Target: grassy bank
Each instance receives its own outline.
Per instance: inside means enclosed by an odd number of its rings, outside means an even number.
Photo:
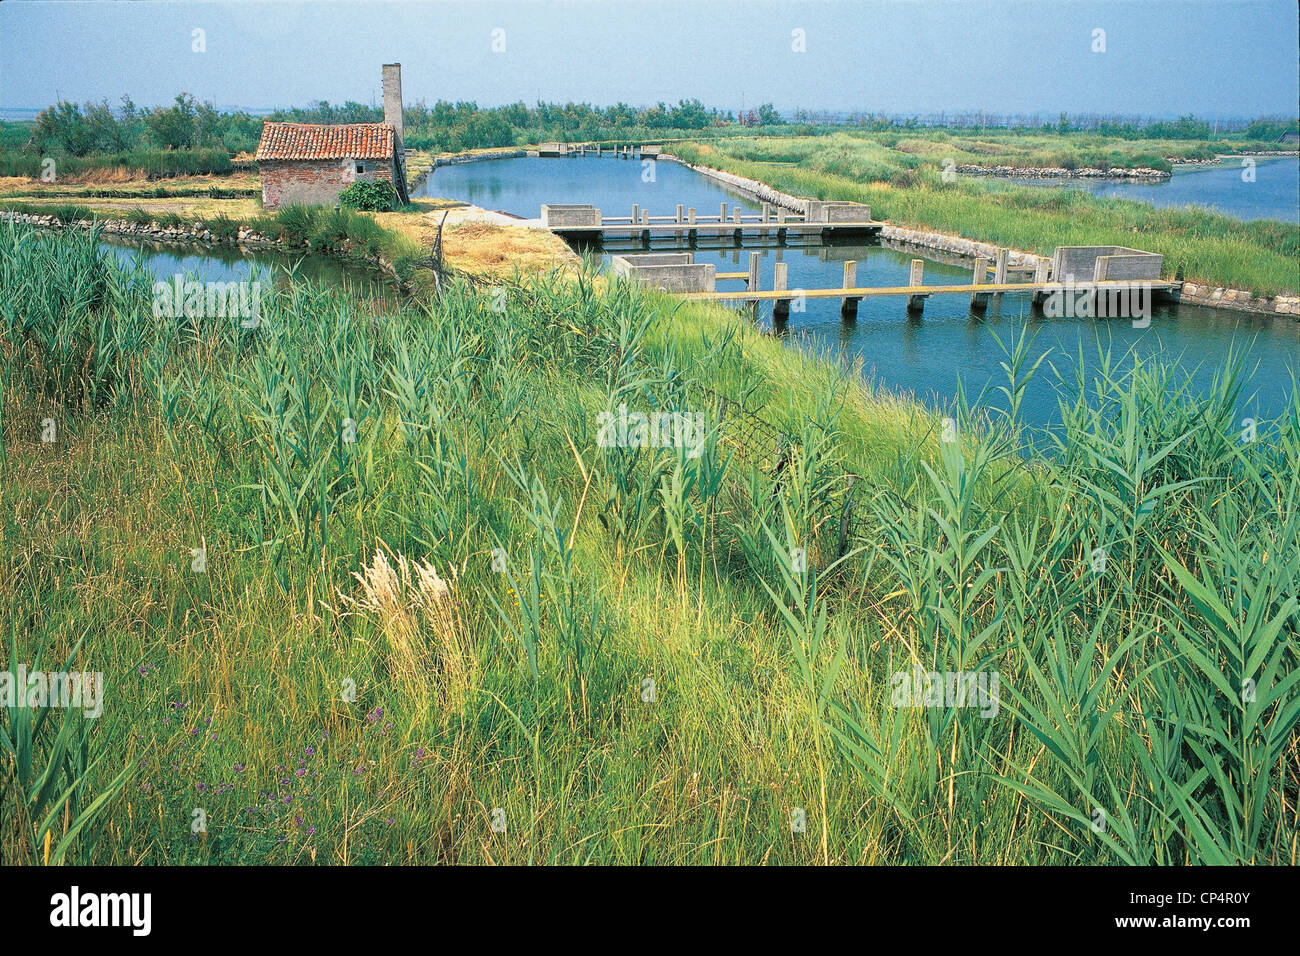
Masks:
[[[287,248],[374,263],[382,260],[414,291],[427,293],[431,277],[426,268],[428,253],[409,237],[380,224],[373,215],[346,209],[292,206],[271,212],[235,218],[222,214],[202,218],[170,212],[155,212],[137,207],[119,211],[73,204],[35,203],[0,199],[0,210],[32,215],[51,216],[64,224],[91,223],[108,218],[123,219],[140,225],[207,229],[217,241],[235,241],[241,229],[249,229]]]
[[[223,148],[159,149],[138,148],[129,151],[78,156],[58,155],[54,157],[54,171],[60,181],[94,182],[103,183],[143,178],[158,179],[182,176],[231,173],[233,169],[229,152]],[[0,152],[0,176],[40,178],[45,171],[46,156],[38,152]]]
[[[7,862],[226,863],[522,862],[1295,863],[1297,824],[1297,600],[1300,530],[1300,403],[1244,444],[1233,419],[1234,378],[1198,399],[1159,367],[1101,380],[1095,407],[1069,406],[1055,457],[1024,461],[1012,421],[936,418],[760,334],[741,318],[590,281],[536,279],[498,290],[452,285],[438,304],[373,315],[337,291],[300,284],[272,293],[255,329],[230,319],[155,319],[146,274],[126,274],[87,237],[0,227],[0,566],[3,659],[105,673],[103,716],[53,710],[34,732],[22,708],[4,710],[0,851]],[[620,407],[704,414],[699,443],[647,448],[600,441],[599,413]],[[997,707],[899,706],[899,672],[998,674]],[[1031,373],[1013,348],[1008,391]]]
[[[825,140],[743,140],[675,145],[674,153],[684,159],[762,181],[784,191],[817,198],[853,200],[871,204],[874,217],[897,225],[944,232],[1049,256],[1057,245],[1118,244],[1138,247],[1163,254],[1170,276],[1181,266],[1188,280],[1250,290],[1263,296],[1296,291],[1300,286],[1295,263],[1300,254],[1300,226],[1270,220],[1244,222],[1204,210],[1157,208],[1137,201],[1097,198],[1081,190],[1046,189],[958,177],[956,182],[941,181],[943,150],[910,157],[874,140],[839,135]]]

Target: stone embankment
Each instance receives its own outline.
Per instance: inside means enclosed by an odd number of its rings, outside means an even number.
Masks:
[[[1170,162],[1178,166],[1207,166],[1224,165],[1230,161],[1245,158],[1296,158],[1298,154],[1294,151],[1248,151],[1239,153],[1219,154],[1207,159],[1167,157]]]
[[[1002,247],[996,245],[944,234],[890,225],[886,225],[880,232],[880,240],[896,243],[901,246],[940,252],[955,256],[973,259],[980,256],[994,262]],[[1049,257],[1041,257],[1035,254],[1008,248],[1008,263],[1010,267],[1031,269],[1040,261]]]
[[[521,148],[504,149],[475,152],[464,152],[434,157],[432,165],[426,166],[414,167],[414,172],[408,176],[408,190],[413,191],[420,187],[437,167],[492,160],[523,157],[527,152]]]
[[[1004,165],[990,167],[973,164],[962,164],[954,167],[957,173],[994,178],[1037,179],[1101,179],[1131,181],[1163,181],[1170,178],[1171,173],[1148,167],[1122,168],[1116,167],[1105,169],[1094,167],[1067,168],[1063,167],[1020,167]]]
[[[1251,291],[1210,286],[1198,283],[1185,282],[1182,289],[1181,300],[1192,304],[1254,312],[1277,313],[1300,318],[1300,295],[1279,295],[1275,297],[1255,296]]]
[[[689,168],[704,177],[720,183],[748,197],[803,214],[807,211],[807,199],[782,192],[762,182],[701,165],[692,164],[671,154],[660,153],[657,159],[674,162]]]
[[[473,162],[523,157],[527,152],[521,148],[510,148],[481,152],[466,152],[436,157],[434,161],[434,166],[454,165]]]

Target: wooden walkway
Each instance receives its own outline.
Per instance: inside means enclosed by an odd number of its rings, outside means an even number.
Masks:
[[[969,295],[971,309],[978,312],[985,310],[991,297],[1017,293],[1029,293],[1035,306],[1042,306],[1051,295],[1086,296],[1101,305],[1139,301],[1149,304],[1157,298],[1177,301],[1183,282],[1154,279],[1097,279],[1064,283],[1049,280],[1049,262],[1041,258],[1032,269],[1033,279],[1029,281],[1006,281],[1009,268],[1007,251],[1002,249],[993,267],[994,281],[988,281],[988,259],[975,259],[970,282],[925,285],[923,281],[925,259],[911,260],[908,285],[867,287],[856,285],[857,261],[849,260],[844,263],[843,283],[839,288],[791,289],[788,284],[788,263],[776,262],[772,290],[762,290],[759,286],[760,254],[751,252],[748,272],[719,272],[712,277],[714,281],[744,281],[746,288],[735,291],[692,291],[681,293],[685,298],[710,302],[751,304],[772,301],[777,318],[784,317],[795,299],[840,299],[842,315],[855,316],[860,301],[866,298],[905,297],[909,312],[922,312],[926,298],[937,295]]]
[[[856,299],[884,296],[924,297],[941,294],[997,294],[1019,292],[1044,294],[1063,289],[1060,283],[1006,282],[996,283],[811,289],[702,292],[682,293],[685,298],[718,302],[748,302],[789,300],[800,297],[814,299],[827,298]],[[1069,289],[1076,292],[1092,292],[1112,289],[1130,291],[1140,288],[1156,291],[1170,291],[1182,284],[1167,280],[1135,282],[1127,280],[1103,280],[1072,283]],[[722,273],[715,276],[718,280],[747,278],[748,273]]]
[[[671,239],[695,244],[702,237],[730,240],[739,246],[746,236],[766,239],[775,238],[778,244],[795,237],[825,241],[852,236],[874,239],[887,223],[870,218],[870,207],[847,204],[849,212],[837,208],[836,217],[818,215],[814,218],[763,202],[761,213],[742,213],[739,207],[721,201],[717,215],[698,215],[695,208],[678,204],[674,215],[652,216],[638,205],[634,205],[630,216],[605,216],[594,206],[542,206],[542,222],[555,234],[575,242],[636,241],[647,247],[652,239]]]
[[[765,237],[774,236],[779,242],[791,237],[810,237],[825,238],[851,234],[876,235],[886,223],[878,221],[842,223],[741,221],[680,223],[668,218],[668,221],[639,223],[606,221],[599,225],[573,226],[551,226],[556,235],[606,239],[648,240],[656,238],[675,238],[693,241],[702,236],[727,237],[737,239],[747,234]]]

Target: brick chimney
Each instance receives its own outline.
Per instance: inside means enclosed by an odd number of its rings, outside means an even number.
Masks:
[[[394,130],[394,145],[401,181],[397,183],[399,198],[407,202],[405,154],[403,136],[403,103],[401,81],[401,67],[400,63],[382,65],[382,86],[384,123],[392,126]]]
[[[401,67],[400,63],[382,65],[382,84],[384,123],[393,126],[399,145],[403,135],[403,127],[401,75]]]

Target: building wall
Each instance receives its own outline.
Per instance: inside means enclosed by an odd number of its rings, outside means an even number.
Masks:
[[[291,204],[308,205],[335,205],[340,192],[350,184],[359,180],[383,179],[394,182],[392,161],[343,159],[345,160],[288,160],[264,161],[259,164],[261,176],[264,208],[272,209]],[[363,165],[364,172],[356,173],[357,164]]]

